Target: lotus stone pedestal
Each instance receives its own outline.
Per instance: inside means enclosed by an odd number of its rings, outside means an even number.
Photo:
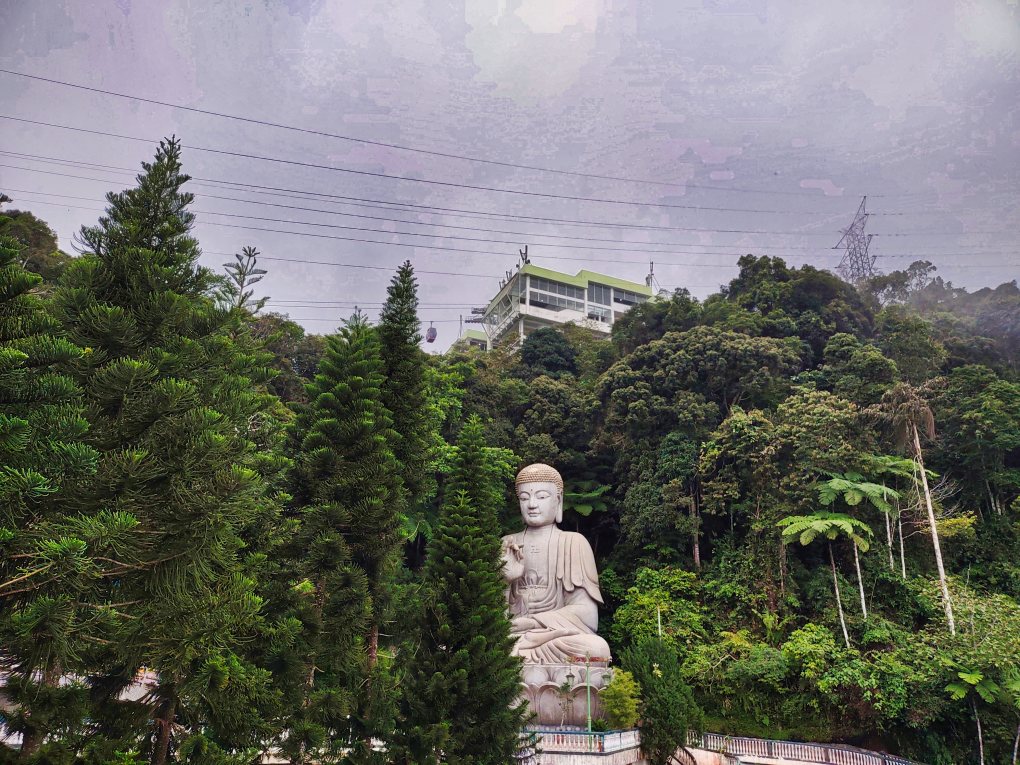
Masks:
[[[599,693],[608,683],[610,670],[606,661],[592,661],[588,667],[582,662],[571,664],[525,664],[522,671],[523,693],[534,716],[531,724],[542,727],[569,726],[586,729],[588,720],[588,683],[590,683],[591,719],[603,717]]]

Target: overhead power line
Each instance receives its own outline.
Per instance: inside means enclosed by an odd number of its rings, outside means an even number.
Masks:
[[[268,223],[281,223],[294,225],[401,236],[408,236],[471,242],[482,244],[501,244],[519,246],[522,240],[532,238],[527,236],[514,240],[456,236],[428,233],[405,232],[366,227],[349,226],[319,222],[299,221],[260,216],[217,212],[206,210],[195,210],[196,213],[225,217],[260,221]],[[670,249],[649,249],[637,247],[611,247],[581,244],[570,244],[538,242],[540,246],[565,249],[660,255],[671,255]],[[737,257],[748,254],[745,249],[722,253],[687,250],[680,254],[700,255],[704,257]],[[601,259],[585,257],[569,258],[564,256],[559,259],[585,261],[618,262],[615,258]],[[816,256],[832,256],[832,253],[818,252]],[[688,263],[672,263],[676,265],[693,265]],[[448,248],[452,251],[463,251],[456,248]],[[665,265],[671,261],[661,260]]]
[[[591,237],[468,226],[394,218],[262,201],[204,193],[196,193],[195,197],[281,208],[312,213],[350,217],[416,226],[425,226],[475,232],[507,234],[525,238],[564,239],[574,241],[598,242],[671,248],[667,250],[637,250],[633,248],[606,248],[592,247],[586,249],[621,249],[653,253],[668,253],[679,248],[716,249],[736,250],[733,254],[745,254],[738,244],[708,244],[670,241],[662,242],[618,239],[605,237]],[[12,188],[7,191],[18,193],[39,194],[89,201],[94,198]],[[818,247],[774,245],[772,249],[791,249],[818,252]],[[433,236],[443,238],[462,238],[441,234],[408,234],[418,236]],[[542,245],[569,247],[558,243],[535,242]],[[11,167],[1,163],[0,167]],[[502,243],[517,244],[516,241]],[[70,176],[89,180],[80,176]]]
[[[375,266],[360,264],[341,263],[330,261],[322,261],[307,259],[287,258],[276,256],[269,256],[263,254],[259,256],[262,260],[313,265],[321,265],[333,267],[384,271],[392,273],[396,270],[397,266]],[[473,278],[479,278],[491,280],[496,279],[498,275],[492,274],[478,274],[474,273],[420,269],[415,266],[415,274],[423,274],[449,276],[457,276]]]
[[[506,257],[509,253],[492,251],[401,242],[391,242],[335,235],[317,234],[312,232],[283,230],[272,228],[264,228],[199,220],[196,225],[204,225],[280,234],[380,245],[387,247],[399,247],[444,252],[453,252],[465,254]],[[645,261],[622,261],[617,258],[601,259],[597,258],[573,257],[547,254],[542,257],[547,260],[558,260],[588,262],[605,262],[638,264]],[[660,261],[663,265],[671,265],[704,268],[736,268],[736,265],[712,263],[683,263]],[[54,205],[67,208],[103,212],[102,208],[85,207],[54,202],[36,202],[40,204]],[[394,236],[400,236],[400,232],[385,232]],[[704,255],[715,255],[718,253],[700,253]],[[267,255],[262,258],[270,259]]]
[[[593,173],[558,169],[446,152],[305,128],[249,117],[193,107],[181,104],[123,93],[7,69],[0,69],[1,73],[47,83],[139,102],[152,104],[194,113],[317,136],[449,159],[453,159],[508,168],[526,170],[580,178],[653,185],[657,186],[741,193],[772,194],[816,198],[816,194],[810,192],[732,188]]]
[[[505,257],[508,253],[464,248],[401,242],[390,242],[365,239],[357,237],[331,236],[302,231],[292,231],[227,224],[204,220],[198,220],[197,225],[207,225],[321,238],[328,238],[337,240],[447,252]],[[416,234],[404,232],[395,232],[376,229],[343,226],[323,223],[315,223],[224,213],[218,213],[202,210],[193,210],[195,214],[214,215],[296,225],[303,225],[386,234],[392,236],[423,236],[438,238],[465,239],[461,237],[444,237],[426,234]],[[643,260],[622,261],[618,258],[575,257],[552,254],[543,254],[544,259],[581,262],[642,263]],[[736,268],[736,264],[704,263],[690,263],[656,259],[660,264],[701,268]],[[517,246],[519,242],[506,242],[498,240],[473,239],[469,241],[511,244]],[[717,257],[721,253],[688,253],[690,254]],[[646,251],[657,255],[670,253],[659,251]],[[101,212],[101,208],[79,208]],[[614,248],[591,248],[604,250]],[[629,250],[633,252],[643,252],[639,250]]]
[[[214,195],[202,193],[196,197],[284,208],[306,212],[362,218],[409,225],[424,226],[489,233],[503,233],[518,236],[515,240],[501,240],[486,238],[466,237],[440,233],[426,233],[408,232],[305,221],[254,216],[206,210],[194,210],[198,213],[261,220],[268,222],[286,223],[395,235],[435,238],[514,245],[519,247],[521,239],[527,239],[537,245],[556,248],[581,249],[668,255],[675,251],[697,254],[746,255],[746,249],[734,249],[737,245],[708,245],[708,247],[727,248],[733,252],[717,253],[704,253],[702,245],[676,242],[654,242],[588,237],[581,237],[441,224],[351,213]],[[565,239],[577,241],[643,245],[645,247],[610,247],[533,241],[537,239]],[[10,188],[11,192],[52,196],[87,201],[98,201],[94,198]],[[670,248],[668,249],[644,249],[649,246]],[[830,255],[822,250],[819,255]]]
[[[664,255],[669,255],[674,253],[705,256],[741,256],[754,249],[769,253],[782,247],[753,246],[737,249],[737,245],[717,245],[729,247],[730,252],[706,252],[699,248],[709,245],[651,242],[640,242],[636,243],[671,248],[662,250],[627,247],[620,248],[564,244],[553,242],[536,242],[533,237],[578,239],[585,241],[620,241],[582,237],[565,237],[527,232],[505,231],[520,237],[512,241],[452,236],[444,234],[394,231],[364,227],[358,227],[227,213],[204,210],[194,210],[198,214],[214,215],[262,221],[386,234],[393,236],[411,236],[502,244],[517,246],[525,240],[534,244],[553,248],[582,249]],[[910,258],[971,257],[975,254],[997,254],[1012,255],[1012,252],[955,253],[893,253],[880,256],[886,258]],[[313,209],[201,194],[196,196],[214,198],[331,214],[352,215],[335,211]],[[87,201],[99,201],[89,197],[10,188],[8,191],[33,195],[66,198]],[[446,228],[451,226],[369,216],[353,215],[393,222],[434,226]],[[620,262],[615,259],[580,258],[562,257],[546,254],[548,258],[601,262]],[[813,250],[813,257],[838,257],[837,253],[821,251],[814,248],[793,248]],[[454,248],[437,248],[458,252],[477,252],[488,255],[492,253]],[[686,263],[657,259],[663,265],[691,265]],[[491,229],[452,226],[454,228],[485,232]],[[102,211],[98,208],[80,208],[89,210]],[[380,244],[391,244],[388,242],[376,242]],[[677,249],[681,247],[698,249]]]
[[[613,205],[721,212],[811,215],[831,216],[837,213],[794,210],[774,210],[674,204],[650,200],[626,200],[604,197],[591,197],[485,186],[424,178],[411,178],[379,172],[341,167],[214,148],[185,144],[190,150],[232,157],[356,175],[404,182],[425,184],[466,190],[481,191],[536,198],[599,203]],[[23,118],[0,114],[0,118],[30,124],[90,134],[148,143],[158,143],[158,139],[147,138]]]
[[[210,221],[199,221],[199,225],[207,225],[248,230],[354,242],[447,252],[504,257],[509,253],[499,252],[401,242],[385,242],[360,238],[335,235],[319,234],[303,231],[294,231],[221,223]],[[582,262],[604,262],[624,264],[641,264],[643,260],[622,261],[618,258],[605,258],[573,257],[549,254],[544,254],[542,259]],[[669,265],[699,268],[736,268],[736,264],[704,263],[683,263],[672,261],[660,261],[665,265]]]
[[[708,288],[718,288],[719,282],[711,283],[687,283],[683,286],[689,287]],[[233,257],[235,253],[220,251],[203,250],[203,254],[227,257]],[[474,276],[484,278],[497,278],[497,275],[489,276],[488,275],[456,273],[451,272],[443,275],[457,275]],[[348,302],[365,306],[374,305],[371,303],[360,302],[356,301],[334,301],[337,302]],[[282,259],[291,262],[297,262],[301,263],[310,262],[321,264],[317,261],[309,261],[290,259]],[[415,273],[425,273],[436,274],[441,272],[419,270],[415,265]],[[392,271],[397,267],[376,267],[382,270]],[[479,304],[477,302],[469,304],[463,304],[462,307],[475,306]],[[319,301],[287,301],[291,302],[315,303]],[[330,262],[326,263],[320,263],[327,265],[345,265]],[[269,259],[268,256],[260,253],[259,258]],[[438,303],[430,305],[440,305]]]
[[[831,232],[780,231],[757,229],[723,229],[704,227],[667,226],[532,216],[513,213],[502,213],[466,210],[459,208],[449,208],[396,201],[377,200],[311,191],[307,191],[192,176],[192,180],[201,186],[210,183],[241,187],[234,190],[257,189],[280,193],[310,194],[319,197],[318,201],[334,200],[355,206],[376,207],[383,205],[380,209],[415,208],[397,211],[447,215],[451,217],[491,217],[537,223],[578,226],[592,226],[641,230],[685,231],[690,232],[748,234],[771,234],[787,236],[831,236]],[[112,183],[111,179],[103,179],[31,168],[0,164],[0,166],[23,171],[108,183]]]
[[[619,227],[658,230],[712,230],[644,224],[552,218],[494,211],[473,210],[418,204],[400,201],[375,200],[314,191],[261,185],[223,179],[214,179],[191,175],[192,181],[263,190],[276,194],[305,195],[296,198],[311,198],[315,201],[323,201],[322,198],[363,202],[365,206],[385,205],[385,209],[392,207],[407,207],[444,213],[462,213],[448,217],[476,217],[518,219],[574,225],[596,225],[602,227]],[[131,168],[8,150],[0,150],[0,154],[50,164],[79,166],[130,175],[133,179],[138,173],[137,168]],[[943,211],[888,211],[868,214],[872,216],[946,215]],[[830,236],[830,233],[806,233],[802,235]],[[71,177],[86,178],[83,176],[67,176]],[[92,179],[108,182],[104,179]]]
[[[341,263],[330,261],[321,261],[306,259],[296,259],[260,254],[259,257],[265,260],[338,267],[393,272],[398,266],[374,266],[362,264]],[[494,274],[482,274],[463,272],[420,269],[416,267],[415,273],[448,276],[460,276],[472,278],[496,279],[498,275]],[[37,204],[55,204],[59,206],[92,211],[104,212],[104,209],[51,203],[40,202]],[[298,232],[291,232],[281,231],[277,233],[314,236],[333,239],[347,239],[342,237],[327,237],[323,235],[305,234]],[[355,240],[376,244],[402,246],[394,243],[378,242],[367,240]],[[211,223],[207,225],[216,225],[234,228],[249,228],[241,226],[233,226],[229,224],[222,224]],[[479,253],[483,254],[504,254],[502,253]]]
[[[196,197],[264,206],[268,206],[305,212],[382,221],[417,226],[424,226],[476,232],[506,234],[527,238],[564,239],[574,241],[596,242],[661,247],[668,247],[670,250],[639,250],[632,248],[603,248],[593,247],[589,249],[624,249],[652,253],[676,251],[680,248],[696,248],[690,252],[698,252],[704,249],[718,249],[737,250],[727,254],[744,254],[746,249],[734,244],[714,244],[668,241],[664,242],[631,240],[602,237],[591,237],[468,226],[403,219],[292,205],[204,193],[195,193]],[[785,249],[810,251],[822,255],[828,255],[816,247],[787,245],[770,245],[769,249]],[[8,191],[19,193],[38,194],[46,193],[52,196],[92,201],[93,198],[9,188]],[[568,247],[554,243],[534,242],[535,244]],[[105,181],[72,175],[71,177],[101,182]],[[460,238],[446,235],[429,235],[447,238]],[[922,255],[908,254],[903,257],[913,257]],[[13,167],[1,163],[0,167]],[[518,242],[503,242],[511,245]]]
[[[503,257],[508,255],[504,252],[497,252],[443,247],[409,243],[389,242],[315,233],[255,227],[206,221],[198,221],[198,225],[206,225],[237,229],[334,240],[365,243],[391,247],[400,247]],[[263,259],[337,266],[392,271],[394,267],[377,267],[316,261],[276,258],[260,254]],[[542,256],[544,260],[557,260],[591,262],[609,262],[621,264],[639,264],[645,261],[622,261],[618,259],[578,258],[547,254]],[[655,260],[663,265],[678,267],[709,268],[721,268],[732,269],[737,268],[736,264],[716,264],[683,263]],[[418,273],[471,276],[481,278],[496,278],[492,275],[429,271],[422,270]],[[68,205],[60,203],[36,202],[40,204],[54,205],[67,208],[104,212],[101,208]],[[986,266],[965,264],[953,264],[950,268],[977,268],[992,269],[1001,268],[1003,264]],[[712,255],[715,253],[700,253],[704,255]]]
[[[447,215],[447,210],[473,214],[466,217],[483,216],[530,222],[577,226],[590,226],[644,230],[679,231],[732,234],[767,234],[785,236],[831,236],[824,232],[784,231],[760,229],[725,229],[698,227],[666,226],[572,219],[564,219],[446,208],[395,201],[375,200],[310,191],[306,191],[223,180],[193,177],[197,185],[212,183],[251,189],[262,189],[278,193],[311,194],[319,201],[340,200],[345,204],[356,206],[375,207],[383,205],[380,209],[402,212],[418,212]],[[111,180],[5,164],[0,164],[1,167],[41,174],[73,178],[103,183],[114,183]],[[1005,232],[938,232],[925,231],[878,234],[873,236],[957,235],[1009,233]],[[816,248],[785,245],[768,245],[777,249],[802,249],[815,251]],[[723,245],[692,243],[685,243],[685,246],[724,247],[739,247],[744,245]],[[521,236],[541,236],[554,237],[535,232],[521,232]],[[393,208],[418,208],[410,211]],[[451,214],[447,217],[465,217],[460,215]],[[0,151],[0,155],[13,153]],[[254,203],[252,200],[236,200]],[[358,200],[357,204],[347,200]],[[953,245],[963,248],[967,245]],[[123,172],[132,172],[124,168]]]

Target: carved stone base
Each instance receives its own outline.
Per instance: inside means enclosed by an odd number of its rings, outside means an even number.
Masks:
[[[535,716],[530,724],[546,726],[586,726],[588,717],[588,698],[587,685],[591,684],[591,717],[595,719],[602,716],[599,692],[609,681],[609,667],[606,661],[592,661],[587,668],[584,662],[569,664],[525,664],[522,671],[523,694]],[[564,689],[565,683],[570,690]]]

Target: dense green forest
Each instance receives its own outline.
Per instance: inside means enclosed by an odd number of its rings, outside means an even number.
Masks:
[[[603,340],[578,327],[535,332],[517,352],[454,347],[439,357],[421,351],[415,278],[410,263],[397,270],[378,326],[355,314],[334,336],[313,336],[254,296],[253,284],[273,285],[249,247],[220,275],[200,267],[178,143],[169,141],[129,191],[109,195],[107,214],[81,232],[82,256],[63,255],[50,228],[29,213],[0,213],[0,598],[0,665],[7,674],[7,729],[24,735],[21,751],[0,746],[0,763],[249,763],[270,747],[294,762],[435,762],[507,762],[521,720],[511,709],[517,666],[509,657],[495,540],[500,528],[517,529],[512,472],[531,461],[554,464],[566,479],[566,528],[584,533],[595,550],[607,603],[599,627],[617,657],[672,656],[668,682],[698,703],[705,730],[772,738],[848,742],[934,764],[1015,762],[1020,726],[1020,292],[1015,282],[970,293],[943,281],[925,260],[853,288],[827,271],[747,254],[736,278],[702,302],[683,289],[631,309]],[[142,699],[124,692],[144,667],[156,680]],[[475,704],[493,727],[484,742],[465,713]],[[456,642],[463,625],[480,625],[484,640]],[[647,699],[657,676],[633,661]]]

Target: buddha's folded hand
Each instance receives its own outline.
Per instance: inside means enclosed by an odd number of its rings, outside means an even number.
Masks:
[[[554,628],[546,628],[539,626],[538,628],[529,630],[522,635],[518,640],[515,646],[516,653],[532,650],[559,638],[569,637],[575,633],[568,629]]]
[[[540,629],[541,625],[533,618],[525,616],[521,616],[512,618],[511,627],[513,634],[522,634],[535,629]]]

